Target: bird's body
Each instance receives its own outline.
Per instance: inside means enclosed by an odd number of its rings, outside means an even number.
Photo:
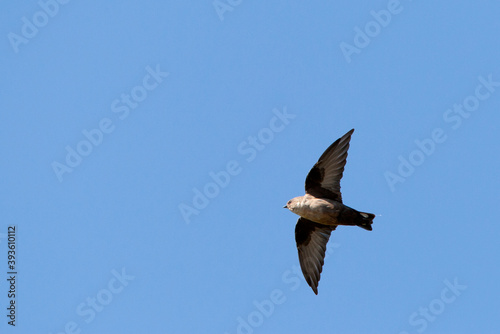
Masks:
[[[332,226],[343,225],[354,225],[358,226],[358,223],[364,223],[366,216],[356,210],[349,207],[337,201],[326,198],[317,198],[311,195],[307,194],[306,195],[297,197],[294,198],[288,207],[291,211],[302,217],[319,224]],[[364,228],[364,226],[359,226]]]
[[[293,198],[288,206],[291,211],[296,214],[311,221],[325,225],[339,225],[339,217],[342,210],[342,204],[336,201],[325,198],[317,198],[311,195],[307,194],[306,195]]]
[[[322,155],[307,176],[305,184],[306,194],[289,200],[285,208],[300,216],[296,226],[295,234],[301,268],[306,280],[317,295],[317,288],[324,261],[326,246],[331,233],[339,225],[358,226],[367,230],[372,231],[371,225],[375,215],[355,210],[343,204],[340,189],[340,182],[346,161],[350,138],[355,129],[353,129],[333,143]]]

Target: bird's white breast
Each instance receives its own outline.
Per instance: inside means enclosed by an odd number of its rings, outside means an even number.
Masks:
[[[330,225],[335,224],[339,213],[339,206],[337,202],[327,199],[320,198],[316,198],[310,195],[305,195],[301,201],[297,205],[294,211],[300,216],[315,222],[323,224]]]

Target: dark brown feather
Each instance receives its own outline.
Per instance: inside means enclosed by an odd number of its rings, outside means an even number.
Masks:
[[[299,257],[300,264],[304,277],[313,290],[315,294],[319,294],[317,289],[324,262],[326,247],[331,233],[337,226],[330,226],[322,225],[301,217],[298,221],[295,230],[295,235]]]
[[[340,181],[342,177],[348,153],[350,138],[355,129],[352,129],[328,147],[310,171],[306,178],[305,187],[306,193],[307,193],[319,198],[326,198],[341,202],[342,202],[342,198],[340,188]]]

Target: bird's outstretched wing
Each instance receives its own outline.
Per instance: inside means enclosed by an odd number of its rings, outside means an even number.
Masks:
[[[317,288],[324,261],[326,246],[332,231],[335,230],[336,226],[330,226],[322,225],[301,217],[298,220],[295,230],[295,235],[301,269],[306,280],[313,290],[315,294],[319,294]]]
[[[342,198],[340,188],[340,181],[342,177],[348,153],[350,138],[355,129],[352,129],[343,136],[330,145],[310,171],[306,178],[305,187],[306,192],[316,197],[328,198],[337,201],[342,202]]]

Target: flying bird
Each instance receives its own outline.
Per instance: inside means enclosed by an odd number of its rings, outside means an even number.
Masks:
[[[305,279],[316,295],[318,294],[317,288],[324,261],[326,246],[331,234],[339,225],[358,226],[369,231],[373,230],[371,225],[375,215],[370,213],[360,212],[343,204],[340,188],[340,184],[347,158],[350,139],[354,129],[352,129],[328,147],[306,177],[305,186],[306,195],[290,199],[284,207],[300,216],[295,229],[295,233],[300,265]]]

